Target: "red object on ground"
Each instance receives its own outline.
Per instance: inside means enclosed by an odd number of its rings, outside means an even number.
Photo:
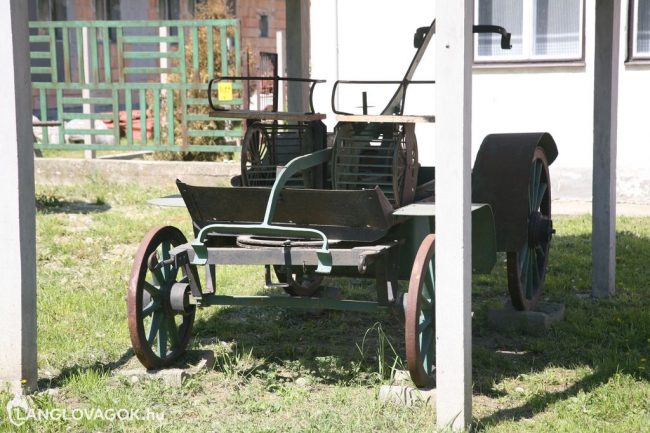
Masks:
[[[142,140],[141,114],[140,110],[132,110],[131,114],[132,120],[133,141],[137,142]],[[127,124],[127,115],[126,111],[119,111],[119,120],[120,136],[126,136]],[[146,138],[153,138],[153,119],[147,112],[146,121]],[[113,120],[104,120],[104,122],[108,128],[113,128],[114,124]]]

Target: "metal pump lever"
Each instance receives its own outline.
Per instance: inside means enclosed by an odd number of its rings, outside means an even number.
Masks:
[[[496,33],[501,35],[501,49],[512,49],[511,40],[511,33],[507,32],[506,29],[500,26],[492,25],[473,25],[473,33]]]

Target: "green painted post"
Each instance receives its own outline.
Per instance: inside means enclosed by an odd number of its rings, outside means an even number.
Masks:
[[[168,129],[168,146],[175,146],[174,137],[174,114],[175,110],[174,101],[174,90],[170,89],[167,92],[167,111],[168,117],[167,121]]]
[[[61,122],[61,124],[59,127],[59,144],[65,143],[65,137],[64,133],[65,133],[64,127],[63,116],[63,92],[61,88],[56,90],[57,114],[57,120]]]
[[[119,90],[116,88],[112,90],[112,112],[113,130],[115,145],[120,146],[120,138],[119,115]]]
[[[240,30],[239,25],[234,26],[235,40],[235,76],[241,76],[241,59],[240,36]]]
[[[98,64],[97,33],[97,29],[94,27],[88,27],[88,42],[90,50],[91,62],[90,61],[91,71],[92,83],[99,83]]]
[[[225,27],[220,30],[220,37],[221,59],[221,75],[224,76],[230,75],[228,73],[228,57],[227,52],[228,54],[227,45],[227,31]]]
[[[64,68],[64,80],[67,84],[71,82],[71,71],[69,45],[69,29],[65,27],[61,27],[62,35],[62,41]]]
[[[180,90],[181,117],[181,146],[185,146],[189,145],[188,135],[187,130],[187,89],[184,85]]]
[[[127,146],[134,146],[133,131],[133,125],[132,112],[133,108],[132,99],[132,89],[126,89],[125,94],[126,124],[127,132],[126,130],[127,140]]]
[[[112,62],[111,61],[110,50],[110,46],[111,42],[109,36],[109,32],[107,27],[104,27],[101,29],[102,33],[103,57],[104,69],[104,82],[108,83],[112,82],[111,71]]]
[[[124,51],[123,43],[123,29],[120,27],[116,27],[116,51],[118,66],[118,71],[119,83],[124,83],[124,59],[123,55]]]
[[[58,82],[58,69],[56,51],[56,43],[55,28],[49,28],[50,44],[50,54],[51,76],[53,82]]]
[[[153,109],[153,115],[154,137],[154,143],[156,144],[160,143],[160,93],[161,89],[152,89]]]
[[[44,88],[39,90],[40,114],[39,112],[41,121],[45,122],[48,120],[47,109],[47,92]],[[45,146],[49,144],[49,129],[45,127],[41,129],[43,138],[42,139]]]
[[[193,82],[199,82],[200,78],[199,71],[199,44],[198,31],[197,27],[191,27],[192,47],[192,72]]]
[[[83,67],[85,60],[85,55],[83,50],[84,42],[84,38],[82,32],[82,28],[80,27],[75,28],[75,33],[76,37],[75,37],[77,56],[77,65],[78,83],[84,83],[84,71]]]
[[[214,77],[214,55],[213,51],[214,47],[214,42],[213,38],[214,28],[212,25],[208,24],[206,25],[207,55],[207,74],[210,79]]]
[[[141,89],[139,92],[139,99],[140,117],[141,143],[143,146],[147,144],[147,137],[146,139],[147,131],[146,113],[147,109],[146,94],[145,89]]]
[[[187,83],[186,63],[185,40],[185,28],[182,26],[178,26],[178,43],[180,56],[179,61],[179,65],[181,77],[181,82]]]

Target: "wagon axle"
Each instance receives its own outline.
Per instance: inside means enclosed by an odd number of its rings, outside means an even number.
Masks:
[[[555,233],[552,220],[538,211],[531,213],[529,218],[528,231],[528,242],[532,247],[536,247],[542,244],[546,244],[551,241],[552,237]]]

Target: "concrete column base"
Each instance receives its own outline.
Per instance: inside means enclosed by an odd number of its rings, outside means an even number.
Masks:
[[[565,305],[560,303],[539,303],[537,307],[534,311],[516,311],[509,302],[502,308],[488,310],[488,323],[490,327],[499,331],[510,332],[521,332],[531,335],[542,335],[548,331],[552,325],[564,319]]]

